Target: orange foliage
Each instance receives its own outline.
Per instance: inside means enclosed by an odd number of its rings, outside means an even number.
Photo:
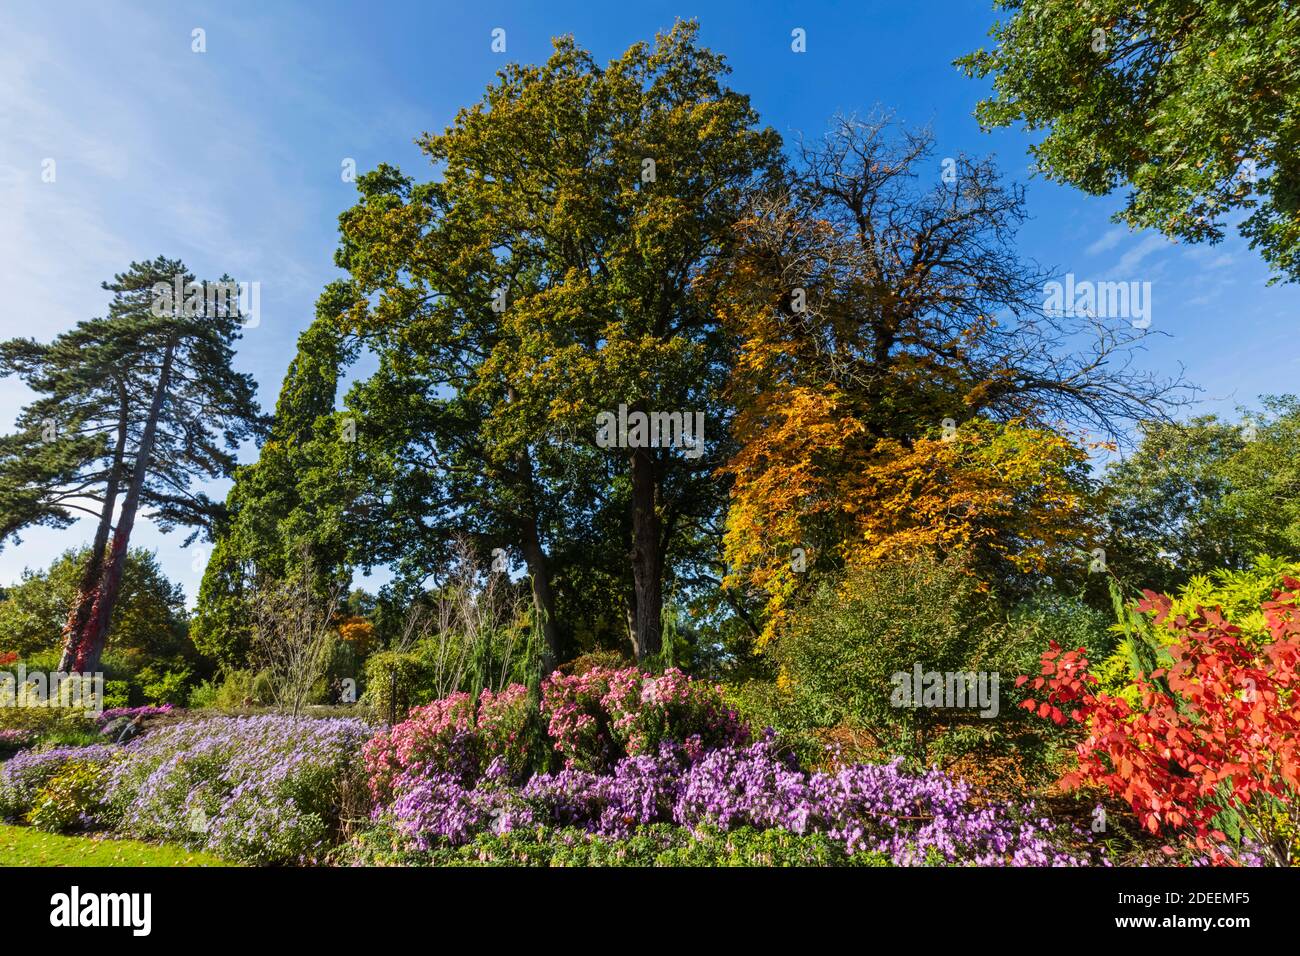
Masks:
[[[973,419],[946,435],[926,436],[909,443],[891,439],[871,440],[859,420],[844,411],[834,390],[795,389],[769,426],[746,441],[727,469],[735,479],[724,541],[734,586],[744,583],[766,594],[768,618],[760,645],[776,634],[812,568],[870,566],[924,552],[969,554],[979,570],[1045,571],[1051,563],[1080,548],[1093,534],[1079,475],[1087,455],[1065,436],[1045,429]],[[807,549],[801,570],[797,548]]]
[[[359,615],[353,615],[342,620],[338,625],[338,632],[342,640],[352,647],[358,657],[364,657],[369,653],[373,640],[373,625],[368,619]]]

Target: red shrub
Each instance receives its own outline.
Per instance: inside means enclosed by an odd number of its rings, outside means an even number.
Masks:
[[[1042,655],[1040,675],[1029,685],[1041,695],[1021,705],[1060,726],[1072,721],[1084,727],[1086,735],[1077,747],[1078,768],[1061,779],[1064,786],[1100,785],[1129,803],[1143,826],[1155,834],[1163,827],[1184,831],[1194,845],[1218,860],[1223,834],[1212,829],[1211,819],[1223,808],[1245,809],[1259,795],[1270,795],[1292,804],[1300,788],[1300,611],[1295,602],[1300,583],[1290,578],[1263,608],[1272,642],[1252,652],[1239,638],[1240,630],[1226,621],[1219,609],[1199,609],[1196,618],[1170,617],[1170,598],[1147,591],[1139,607],[1177,636],[1167,650],[1173,662],[1138,680],[1142,706],[1133,709],[1120,698],[1092,691],[1097,679],[1090,675],[1083,650],[1064,652],[1055,643]],[[1017,687],[1032,679],[1021,676]]]

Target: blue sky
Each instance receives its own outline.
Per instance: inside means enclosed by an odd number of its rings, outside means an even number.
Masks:
[[[1027,136],[1020,128],[981,134],[971,114],[985,87],[951,67],[952,59],[982,44],[995,17],[988,0],[917,3],[496,3],[364,2],[89,3],[4,0],[0,19],[0,335],[47,338],[106,308],[99,284],[137,258],[180,257],[201,277],[224,273],[261,284],[261,322],[242,339],[237,365],[254,374],[269,408],[321,287],[338,274],[332,263],[338,214],[352,202],[352,186],[339,175],[345,158],[364,171],[385,160],[421,177],[430,169],[412,142],[420,132],[445,128],[459,107],[473,103],[507,60],[538,62],[549,54],[551,37],[570,32],[602,61],[684,17],[698,18],[703,42],[728,56],[735,88],[750,95],[763,120],[788,139],[821,133],[831,115],[889,108],[901,121],[933,127],[939,158],[962,151],[995,155],[1008,176],[1027,182],[1030,215],[1019,242],[1023,255],[1077,277],[1152,282],[1152,339],[1142,365],[1186,376],[1204,388],[1201,411],[1225,411],[1265,393],[1293,391],[1300,358],[1294,343],[1300,288],[1265,285],[1268,275],[1258,258],[1235,236],[1216,247],[1188,247],[1108,222],[1123,197],[1096,198],[1028,176]],[[87,521],[61,531],[36,530],[0,553],[0,584],[90,538]],[[145,521],[132,542],[157,549],[165,570],[194,598],[206,554],[180,548],[181,532],[165,536]],[[0,380],[0,419],[7,428],[26,396],[21,382]],[[791,52],[793,29],[806,30],[807,52]],[[493,29],[506,30],[506,54],[491,51]],[[195,29],[204,30],[206,52],[192,51]],[[54,159],[54,182],[41,180],[47,159]]]

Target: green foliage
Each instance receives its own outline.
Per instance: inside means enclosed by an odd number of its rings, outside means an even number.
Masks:
[[[128,552],[121,590],[109,634],[109,642],[115,653],[139,662],[174,657],[188,652],[186,603],[182,587],[166,578],[154,553],[139,547]],[[39,651],[57,650],[61,646],[62,632],[78,590],[79,580],[90,549],[67,550],[44,571],[25,570],[19,583],[7,588],[0,603],[0,647],[26,656]]]
[[[128,681],[122,680],[106,680],[105,684],[104,703],[104,709],[114,709],[127,707],[131,705],[130,685]]]
[[[213,703],[218,709],[231,710],[243,708],[249,703],[258,703],[254,688],[256,673],[250,670],[236,670],[228,672],[217,689]]]
[[[42,747],[76,747],[102,743],[104,739],[96,725],[82,715],[67,716],[48,725],[40,733],[40,742]]]
[[[431,667],[426,657],[417,651],[380,651],[371,655],[365,663],[365,689],[363,700],[383,719],[401,719],[411,707],[428,703],[435,697]]]
[[[52,778],[41,788],[26,816],[27,822],[38,829],[54,833],[66,832],[92,823],[103,804],[104,798],[105,775],[103,765],[94,762],[73,760],[64,764]]]
[[[348,513],[349,556],[360,565],[391,564],[400,590],[447,566],[452,537],[467,534],[481,559],[498,547],[523,558],[544,618],[550,660],[624,641],[634,575],[643,583],[640,628],[658,639],[661,582],[705,567],[712,544],[700,518],[721,508],[724,489],[712,476],[714,444],[699,461],[677,454],[636,455],[593,447],[594,417],[626,404],[717,413],[728,344],[699,272],[734,244],[733,226],[753,183],[776,163],[779,138],[763,127],[748,100],[727,86],[725,60],[697,43],[697,26],[683,23],[603,65],[565,36],[544,65],[506,65],[480,102],[460,112],[447,130],[422,136],[420,145],[441,176],[422,183],[386,163],[357,179],[358,202],[340,217],[342,239],[337,259],[351,280],[338,291],[337,328],[378,355],[378,370],[351,388],[344,403],[362,425],[329,481],[352,490],[361,506]],[[629,561],[628,523],[639,524],[641,544]]]
[[[911,675],[918,662],[924,671],[967,671],[976,652],[985,644],[992,621],[992,605],[960,563],[919,560],[852,572],[835,584],[825,584],[793,616],[788,630],[775,643],[772,653],[780,669],[778,685],[782,692],[778,729],[805,733],[846,724],[873,738],[882,755],[901,754],[925,759],[927,732],[931,732],[937,715],[929,709],[893,706],[894,674]]]
[[[1268,638],[1267,623],[1260,606],[1272,598],[1276,591],[1283,590],[1285,578],[1300,579],[1300,560],[1260,556],[1249,567],[1241,570],[1224,569],[1193,576],[1173,597],[1172,614],[1194,616],[1199,608],[1221,607],[1229,621],[1241,629],[1243,640],[1258,642]]]
[[[1091,658],[1103,656],[1112,650],[1117,642],[1110,617],[1079,598],[1045,590],[1039,594],[1016,604],[1008,613],[1005,625],[995,630],[992,645],[976,658],[977,662],[996,660],[998,666],[1011,676],[1032,673],[1039,663],[1041,653],[1054,641],[1068,649],[1086,648]]]
[[[186,704],[189,709],[206,709],[215,708],[217,698],[221,684],[214,680],[202,680],[193,685],[190,689]]]
[[[110,650],[102,657],[99,668],[105,675],[105,708],[121,707],[144,703],[184,703],[187,684],[196,673],[204,673],[210,665],[198,656],[188,638],[188,620],[182,588],[165,577],[153,552],[135,548],[128,553],[120,594],[109,633]],[[28,671],[55,672],[59,669],[63,629],[76,596],[82,568],[89,555],[86,548],[66,551],[44,572],[25,571],[21,583],[7,589],[0,603],[0,633],[8,635]]]
[[[1111,534],[1106,546],[1109,567],[1130,585],[1170,593],[1186,584],[1191,577],[1221,570],[1247,570],[1260,554],[1300,560],[1300,497],[1293,492],[1300,483],[1300,404],[1294,396],[1264,397],[1262,412],[1247,413],[1236,423],[1205,415],[1185,423],[1145,423],[1139,446],[1129,457],[1108,467],[1105,490]]]
[[[975,115],[986,129],[1023,121],[1028,129],[1048,131],[1030,150],[1046,177],[1103,196],[1122,186],[1129,189],[1127,205],[1115,218],[1137,228],[1154,228],[1177,240],[1217,242],[1224,234],[1225,221],[1244,217],[1239,228],[1281,278],[1300,280],[1300,153],[1300,74],[1293,68],[1300,55],[1300,11],[1276,0],[1147,0],[1139,5],[1123,0],[997,0],[996,6],[1012,15],[993,27],[994,50],[979,50],[957,61],[973,77],[993,77],[994,97],[980,102]]]
[[[88,741],[84,739],[95,733],[89,720],[83,712],[57,708],[23,707],[0,707],[0,729],[27,731],[44,740],[74,744]]]
[[[252,632],[251,611],[247,602],[257,573],[273,579],[288,577],[296,567],[306,546],[323,581],[336,573],[343,562],[343,510],[356,494],[343,483],[353,470],[347,465],[346,416],[333,416],[339,371],[348,354],[336,324],[337,313],[348,301],[345,285],[333,284],[318,299],[316,319],[299,338],[297,354],[289,366],[277,403],[274,424],[256,463],[239,468],[225,505],[228,515],[220,529],[200,587],[194,625],[194,644],[226,667],[246,667]]]
[[[1248,645],[1257,646],[1270,640],[1261,606],[1282,588],[1285,578],[1300,578],[1300,561],[1262,556],[1248,567],[1240,570],[1222,570],[1192,576],[1184,586],[1172,594],[1171,615],[1194,618],[1201,608],[1221,607],[1227,622],[1241,629],[1241,639]],[[1138,675],[1148,675],[1155,669],[1167,663],[1163,650],[1174,637],[1168,629],[1155,626],[1151,617],[1140,612],[1116,591],[1115,598],[1116,621],[1110,628],[1120,639],[1110,655],[1090,657],[1102,661],[1096,670],[1100,690],[1125,699],[1133,707],[1139,702],[1140,691],[1134,682]]]
[[[248,669],[227,671],[218,678],[199,682],[190,689],[187,703],[190,708],[209,708],[224,711],[238,711],[253,706],[266,706],[273,702],[269,674]]]
[[[824,585],[792,618],[792,627],[774,643],[769,654],[778,667],[777,682],[753,679],[730,687],[729,700],[753,727],[772,726],[811,763],[821,762],[827,742],[855,747],[861,756],[879,760],[899,753],[921,763],[954,761],[968,755],[1014,755],[1024,772],[1046,773],[1065,741],[1055,730],[1034,725],[1015,705],[1014,677],[1036,671],[1040,653],[1054,640],[1071,647],[1085,646],[1102,655],[1116,645],[1106,617],[1079,600],[1046,590],[1004,611],[958,561],[937,562],[926,558],[849,573],[837,583]],[[981,718],[979,705],[962,708],[898,706],[894,696],[898,673],[912,680],[917,663],[925,672],[982,674],[997,681],[997,717]]]
[[[615,867],[688,867],[889,866],[888,857],[870,853],[846,854],[842,846],[820,834],[798,835],[779,828],[760,830],[741,828],[726,832],[705,826],[696,831],[666,824],[639,827],[632,836],[620,839],[596,836],[577,829],[526,828],[499,835],[481,835],[469,844],[423,852],[401,849],[402,842],[379,826],[366,832],[340,853],[341,858],[362,863],[440,866]]]
[[[167,669],[156,665],[148,665],[139,672],[138,677],[145,701],[151,704],[170,704],[174,706],[184,705],[188,698],[192,672],[187,666],[176,670]]]

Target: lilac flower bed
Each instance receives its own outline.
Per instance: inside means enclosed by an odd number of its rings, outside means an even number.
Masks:
[[[1034,812],[1033,806],[980,805],[970,787],[936,770],[911,775],[898,763],[848,766],[834,773],[805,773],[778,752],[770,736],[747,747],[730,746],[709,751],[694,759],[680,746],[664,743],[656,756],[625,757],[607,774],[575,769],[533,776],[523,787],[512,786],[499,759],[473,787],[451,773],[405,773],[394,782],[395,801],[374,814],[389,821],[415,848],[429,850],[441,845],[461,845],[483,831],[500,833],[539,825],[577,827],[601,836],[626,837],[645,824],[670,823],[693,829],[781,828],[797,834],[821,833],[842,844],[848,853],[883,852],[898,865],[949,863],[984,865],[1086,865],[1106,861],[1100,852],[1081,854],[1063,849],[1062,832]]]
[[[373,728],[361,720],[256,716],[206,719],[163,727],[120,748],[121,754],[109,768],[106,799],[114,810],[113,824],[122,832],[139,838],[168,840],[211,851],[227,858],[252,863],[312,862],[331,847],[347,792],[354,782],[360,787],[362,745],[373,735]]]
[[[23,752],[0,765],[0,817],[19,820],[32,806],[44,786],[71,760],[103,764],[102,808],[88,824],[145,839],[165,840],[211,851],[228,859],[252,863],[311,862],[334,845],[347,793],[364,793],[361,749],[375,729],[361,720],[262,717],[220,718],[173,724],[121,746],[107,744]]]

